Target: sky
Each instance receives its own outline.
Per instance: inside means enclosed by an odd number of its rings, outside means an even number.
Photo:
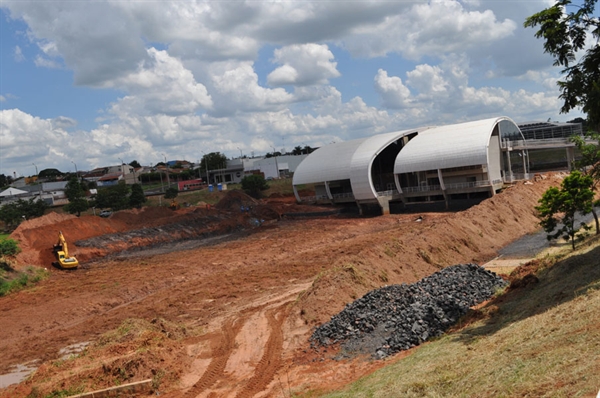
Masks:
[[[422,0],[320,1],[212,1],[0,0],[0,174],[30,176],[43,169],[56,168],[64,172],[137,161],[144,166],[167,160],[199,161],[205,153],[220,152],[231,158],[291,150],[298,145],[312,147],[422,126],[443,125],[506,115],[515,121],[566,121],[582,115],[578,112],[561,115],[556,82],[561,75],[532,28],[523,28],[525,18],[553,4],[549,1]]]

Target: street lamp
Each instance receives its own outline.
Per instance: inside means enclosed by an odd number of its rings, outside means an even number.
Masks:
[[[40,201],[42,198],[42,186],[40,181],[39,180],[39,175],[37,165],[34,163],[31,164],[34,165],[34,166],[36,170],[36,175],[37,181],[39,185],[39,195]]]
[[[242,151],[238,146],[237,148],[240,152],[240,160],[243,156]]]
[[[161,191],[164,193],[165,192],[164,187],[162,175],[162,172],[159,171],[159,173],[161,184]]]
[[[275,158],[276,172],[276,178],[279,179],[279,174],[278,163],[276,153],[275,147],[273,146],[270,147],[274,150],[273,154]]]

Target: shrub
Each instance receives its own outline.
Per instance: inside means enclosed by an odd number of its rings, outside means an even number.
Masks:
[[[257,198],[261,197],[261,191],[265,190],[269,188],[269,186],[265,180],[261,175],[250,175],[243,178],[241,182],[241,186],[244,191],[251,196]]]
[[[19,253],[21,250],[16,240],[10,239],[6,239],[4,240],[0,240],[0,255],[7,256],[13,256]]]

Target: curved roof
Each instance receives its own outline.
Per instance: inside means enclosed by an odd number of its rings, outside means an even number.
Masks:
[[[491,135],[496,125],[501,121],[506,120],[514,124],[512,120],[506,117],[499,117],[489,119],[432,128],[428,130],[421,132],[404,147],[397,157],[394,168],[396,174],[484,164],[488,164],[488,147]]]
[[[365,200],[377,198],[371,179],[371,165],[376,156],[389,145],[404,136],[417,130],[406,130],[373,136],[365,138],[324,146],[312,153],[299,165],[294,174],[293,185],[324,182],[329,181],[350,180],[355,200]]]
[[[313,152],[300,163],[295,172],[293,178],[293,185],[315,183],[350,179],[350,175],[352,156],[356,150],[367,138],[363,138],[350,141],[332,144],[321,147]]]
[[[371,169],[374,161],[377,155],[392,143],[406,135],[418,131],[416,130],[405,130],[403,131],[388,133],[370,137],[363,142],[357,149],[352,157],[351,166],[351,184],[353,193],[356,200],[368,200],[378,198],[373,185]]]

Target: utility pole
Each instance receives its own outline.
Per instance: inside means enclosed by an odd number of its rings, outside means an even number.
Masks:
[[[278,163],[276,154],[276,150],[274,146],[271,146],[274,152],[273,151],[274,158],[275,156],[276,173],[276,178],[279,179],[279,174]]]
[[[207,185],[210,184],[209,174],[208,165],[208,157],[204,151],[200,151],[204,154],[204,158],[206,171]]]
[[[78,181],[79,181],[78,171],[76,163],[73,161],[70,162],[74,164],[76,176]]]
[[[165,192],[164,187],[162,175],[162,172],[159,171],[159,173],[161,184],[161,191],[164,193]]]

